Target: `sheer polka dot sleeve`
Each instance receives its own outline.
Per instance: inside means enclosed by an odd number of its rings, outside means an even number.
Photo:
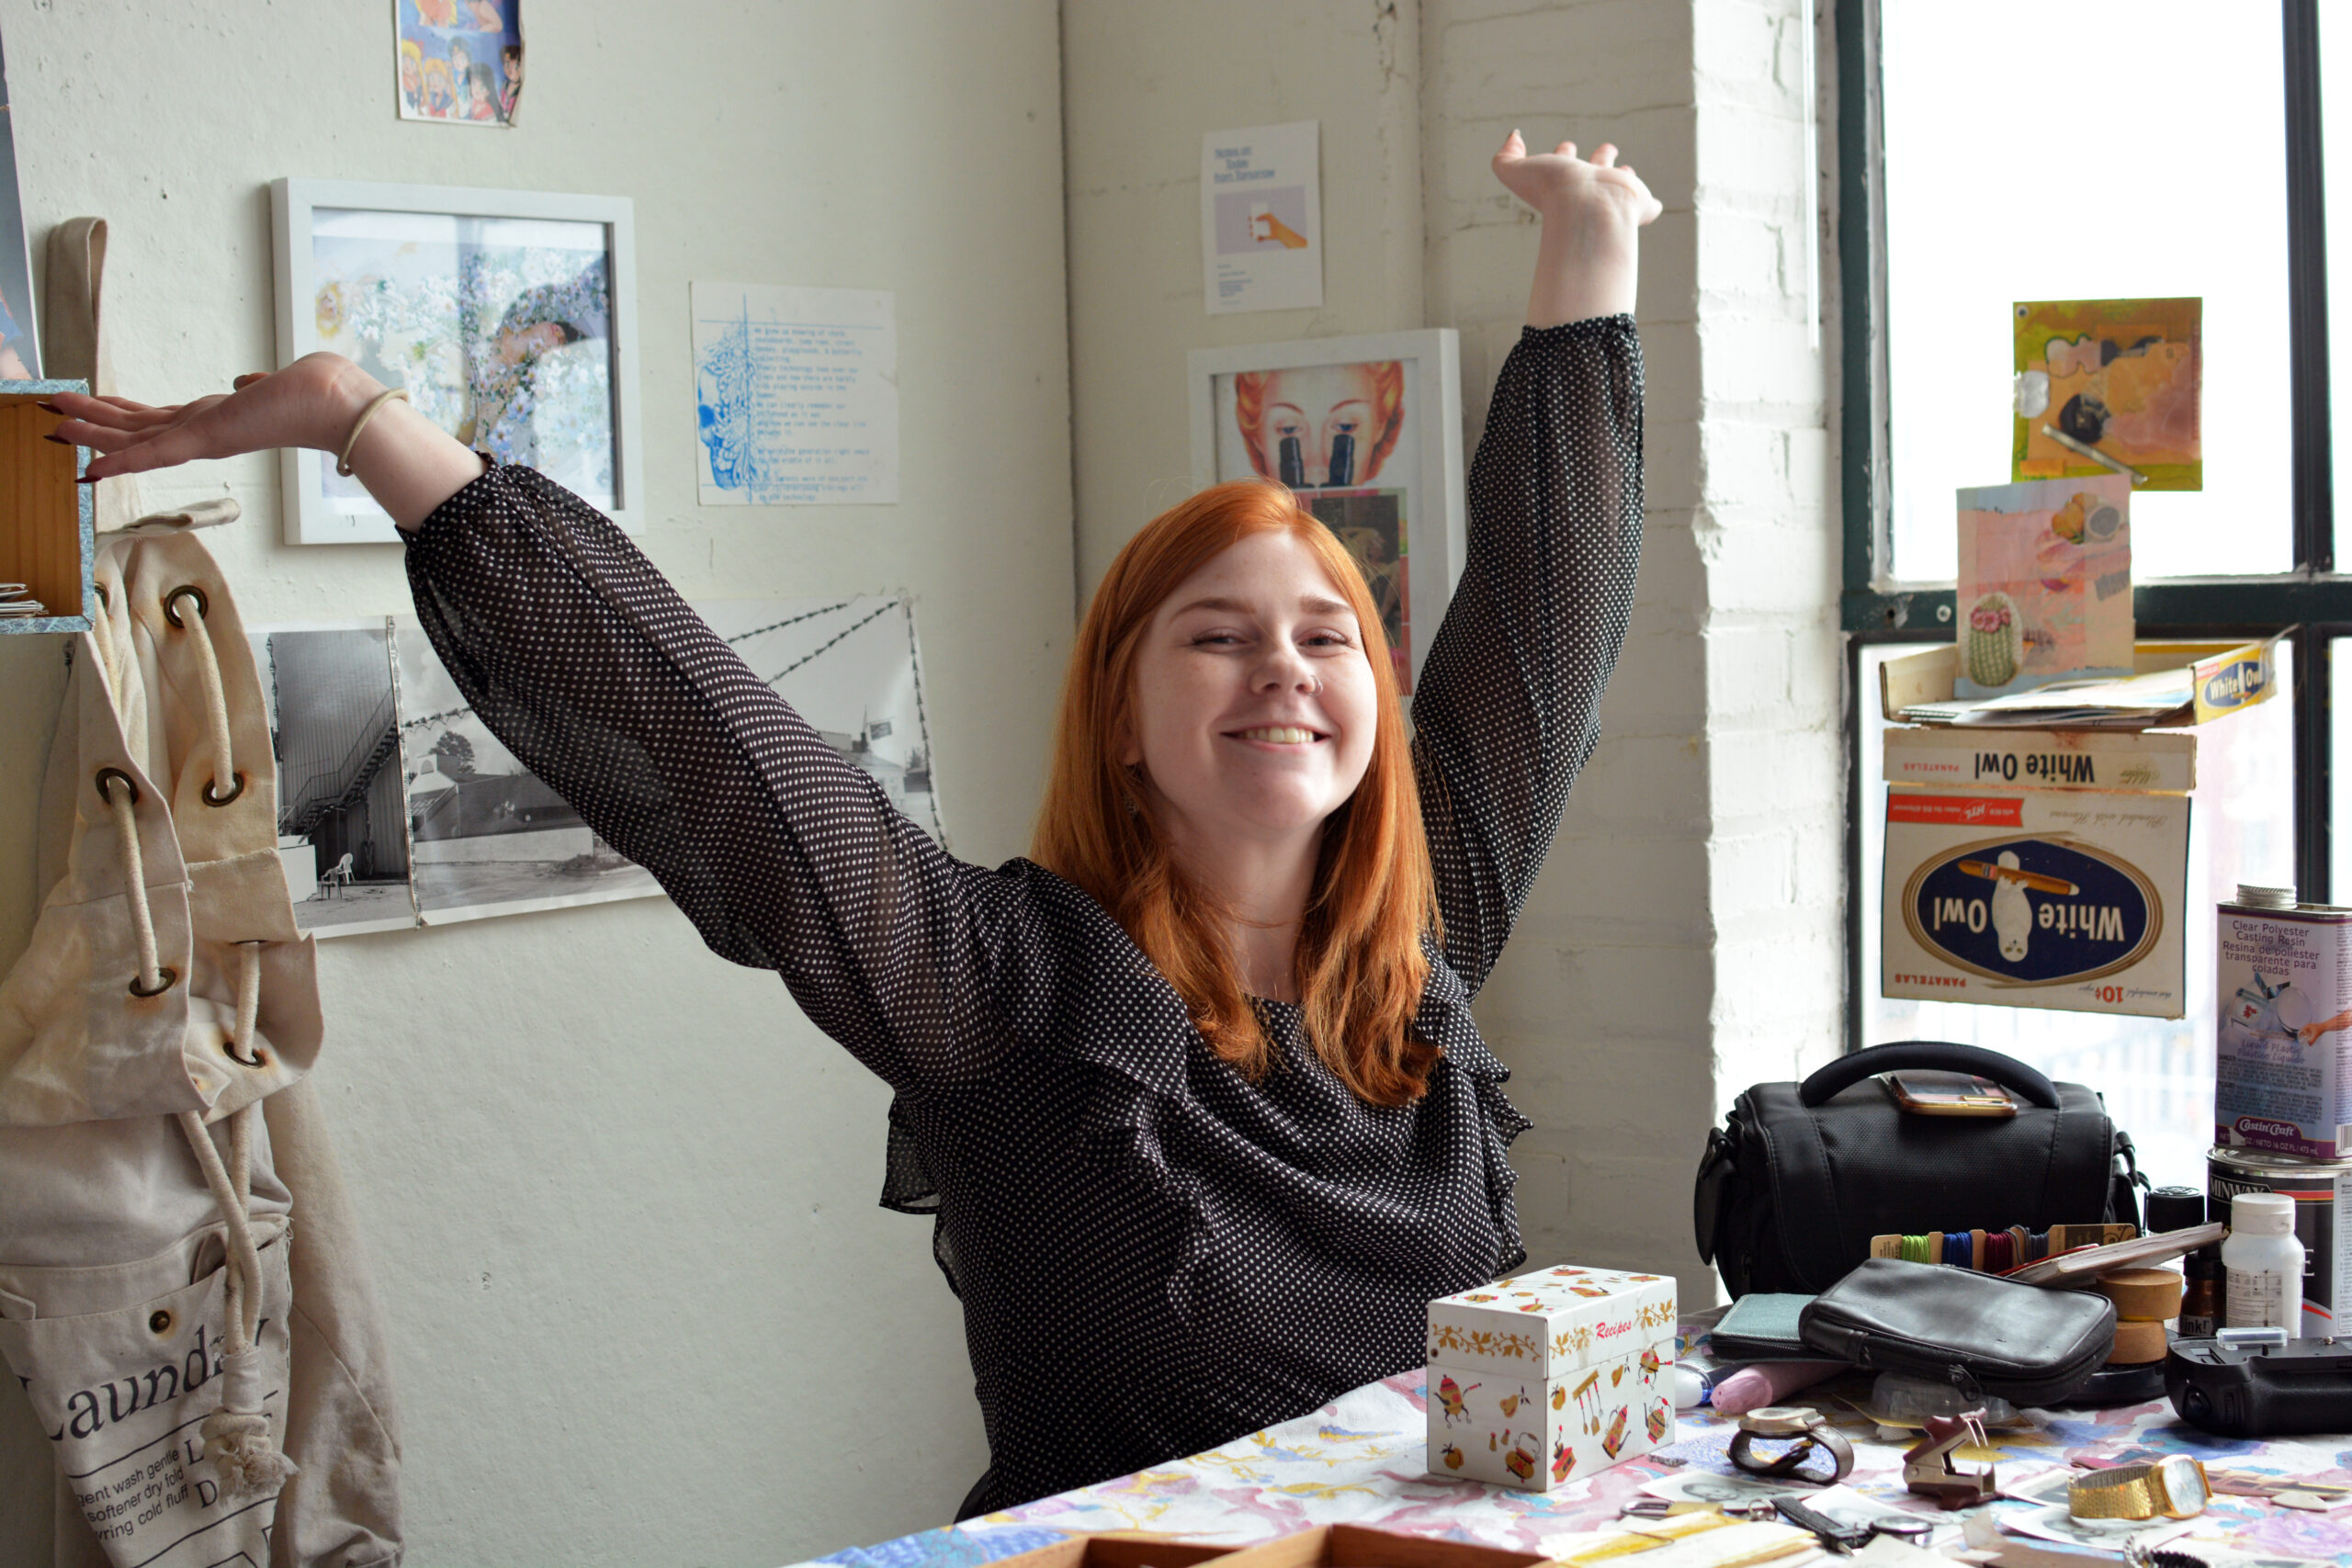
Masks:
[[[1643,514],[1641,353],[1630,315],[1526,330],[1500,372],[1468,485],[1468,540],[1464,570],[1432,645],[1413,700],[1416,765],[1452,965],[1474,993],[1488,974],[1539,871],[1571,785],[1595,747],[1600,704],[1625,635],[1638,565]]]
[[[990,873],[954,860],[891,806],[878,784],[845,761],[706,626],[633,544],[595,510],[532,469],[494,467],[441,506],[410,542],[407,563],[418,615],[449,672],[489,728],[616,848],[650,872],[714,951],[738,964],[778,969],[808,1017],[898,1089],[916,1089],[986,1071],[1004,1032],[991,1005],[991,974],[1022,914]]]

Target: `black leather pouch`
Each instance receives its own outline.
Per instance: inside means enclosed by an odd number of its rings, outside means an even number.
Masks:
[[[1826,1359],[1844,1359],[1867,1370],[1897,1371],[1951,1384],[1970,1396],[1993,1393],[2019,1405],[2055,1404],[2083,1387],[2113,1348],[2116,1319],[2113,1303],[2098,1294],[2031,1286],[1955,1268],[1872,1258],[1803,1310],[1799,1329],[1804,1344]]]

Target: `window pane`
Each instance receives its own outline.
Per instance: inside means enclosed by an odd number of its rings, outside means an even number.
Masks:
[[[2008,479],[2012,304],[2023,300],[2195,296],[2204,299],[2203,491],[2138,493],[2132,508],[2135,577],[2281,571],[2291,567],[2283,69],[2279,7],[2274,2],[2217,10],[2194,0],[1887,0],[1882,8],[1888,267],[1893,578],[1947,581],[1956,574],[1955,489]],[[2352,268],[2352,239],[2330,254]]]
[[[2339,512],[2352,502],[2352,5],[2343,0],[2327,0],[2319,8],[2323,168],[2324,172],[2331,385],[2338,389],[2330,399],[2333,459]]]
[[[2280,689],[2273,700],[2225,719],[2198,727],[2197,788],[2192,802],[2184,945],[2188,1016],[2178,1021],[1883,998],[1881,991],[1881,928],[1885,803],[1877,668],[1885,660],[1920,650],[1914,646],[1861,649],[1860,794],[1862,864],[1852,895],[1860,905],[1863,1044],[1917,1039],[1973,1043],[2017,1056],[2055,1079],[2083,1083],[2103,1092],[2111,1117],[2132,1134],[2154,1184],[2204,1185],[2203,1156],[2211,1143],[2216,1022],[2216,903],[2233,895],[2238,882],[2293,884],[2291,647],[2280,645]]]

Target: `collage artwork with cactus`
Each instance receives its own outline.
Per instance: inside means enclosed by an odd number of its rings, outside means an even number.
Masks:
[[[1961,652],[1955,686],[1961,697],[1984,698],[2045,686],[2056,681],[2128,675],[2132,671],[2134,630],[2132,592],[2129,480],[2115,474],[1962,489],[1959,493],[1959,571],[1955,631]]]

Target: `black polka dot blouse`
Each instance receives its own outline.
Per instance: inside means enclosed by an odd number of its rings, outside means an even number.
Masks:
[[[892,1086],[884,1204],[934,1216],[933,1250],[961,1303],[992,1459],[965,1512],[999,1508],[1195,1452],[1311,1409],[1350,1388],[1421,1363],[1426,1302],[1495,1277],[1523,1261],[1506,1147],[1527,1124],[1500,1091],[1507,1072],[1482,1043],[1469,1010],[1537,873],[1571,784],[1587,759],[1634,595],[1642,516],[1642,366],[1632,319],[1619,316],[1525,333],[1501,371],[1470,480],[1467,562],[1413,699],[1415,760],[1445,928],[1418,1024],[1443,1051],[1422,1100],[1390,1109],[1355,1100],[1305,1047],[1295,1007],[1260,1005],[1281,1061],[1255,1085],[1205,1050],[1176,994],[1097,902],[1025,859],[992,870],[955,860],[901,816],[703,624],[631,543],[588,505],[532,470],[496,467],[444,503],[413,538],[406,557],[417,610],[448,671],[492,731],[621,852],[650,870],[721,957],[777,971],[809,1018]]]

